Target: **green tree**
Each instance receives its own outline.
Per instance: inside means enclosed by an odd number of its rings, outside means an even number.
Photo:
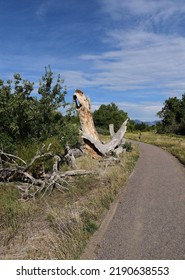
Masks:
[[[145,131],[149,131],[150,129],[149,125],[143,122],[139,123],[135,123],[135,130]]]
[[[62,107],[64,108],[67,104],[65,100],[65,97],[67,93],[67,89],[63,86],[64,80],[61,79],[59,74],[55,84],[53,85],[54,80],[52,72],[50,68],[45,68],[45,74],[41,77],[38,93],[40,96],[39,102],[35,112],[36,116],[36,120],[35,121],[37,137],[44,139],[53,135],[57,133],[58,126],[62,125],[63,118],[62,115],[58,109]]]
[[[95,126],[108,131],[109,127],[109,124],[114,124],[115,131],[117,131],[120,127],[123,122],[128,118],[127,113],[122,110],[119,109],[118,106],[113,103],[106,105],[101,105],[98,110],[95,110],[93,114],[93,118],[94,120]]]
[[[32,112],[32,106],[34,102],[33,98],[30,95],[33,89],[33,84],[26,80],[22,80],[19,74],[14,74],[14,81],[9,80],[5,84],[1,79],[0,86],[0,122],[1,132],[6,134],[15,141],[16,140],[24,140],[31,132],[31,127],[30,123]]]
[[[185,94],[183,94],[182,97],[180,106],[180,110],[179,115],[180,113],[180,119],[179,132],[180,134],[185,135]]]
[[[127,131],[131,132],[135,131],[135,121],[130,119],[129,120],[127,126]]]
[[[178,133],[179,131],[180,124],[182,119],[183,112],[182,105],[182,100],[181,100],[176,97],[171,97],[173,98],[170,98],[164,102],[164,106],[161,111],[160,110],[157,114],[162,120],[161,133],[163,130],[164,134],[165,132],[170,133]]]
[[[67,91],[65,86],[63,86],[64,82],[59,75],[55,83],[53,74],[49,66],[45,69],[45,73],[41,78],[38,90],[38,98],[33,97],[34,83],[22,79],[19,73],[14,74],[13,81],[9,80],[6,82],[0,79],[0,145],[9,150],[17,144],[35,141],[40,142],[44,141],[49,138],[56,137],[62,146],[66,143],[73,145],[78,142],[77,135],[78,130],[76,124],[72,132],[70,126],[73,122],[74,117],[69,114],[63,116],[61,112],[61,108],[67,105],[65,98]]]

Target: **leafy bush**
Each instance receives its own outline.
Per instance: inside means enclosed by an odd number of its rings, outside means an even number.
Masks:
[[[126,143],[121,146],[125,149],[126,149],[127,152],[131,152],[133,148],[131,143],[129,142],[124,142]]]

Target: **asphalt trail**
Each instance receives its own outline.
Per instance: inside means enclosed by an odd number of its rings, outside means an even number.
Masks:
[[[110,211],[99,232],[97,232],[90,242],[81,258],[84,259],[125,259],[129,260],[158,259],[185,259],[185,168],[172,156],[167,152],[157,147],[139,142],[140,156],[133,173],[129,179],[127,184],[127,188],[122,190],[116,203]]]

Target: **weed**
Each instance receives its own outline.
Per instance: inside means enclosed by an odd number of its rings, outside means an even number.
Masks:
[[[85,210],[84,210],[81,215],[81,219],[84,226],[84,230],[91,234],[95,232],[98,228],[98,226],[95,220],[97,220],[97,218],[95,214],[96,213],[90,213],[89,211]]]

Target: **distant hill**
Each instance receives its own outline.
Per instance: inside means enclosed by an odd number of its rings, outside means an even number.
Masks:
[[[145,123],[146,124],[149,126],[157,125],[155,124],[159,121],[154,121],[148,122],[135,119],[134,122],[137,124]]]

